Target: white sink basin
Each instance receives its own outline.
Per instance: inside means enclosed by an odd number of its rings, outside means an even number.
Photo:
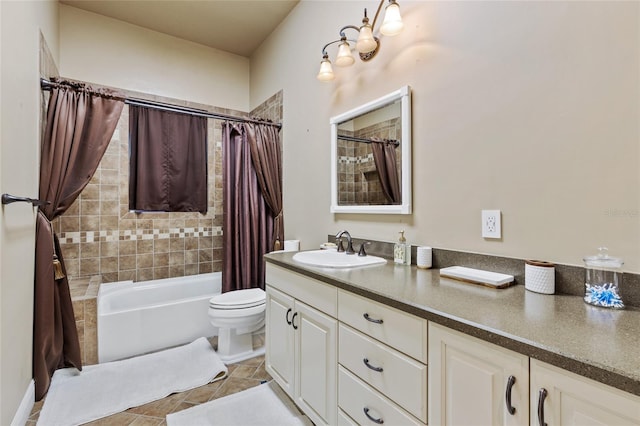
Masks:
[[[351,268],[375,265],[385,264],[386,260],[380,257],[367,255],[368,256],[359,256],[355,254],[348,255],[343,252],[338,252],[334,250],[315,250],[296,253],[293,257],[294,261],[311,266],[331,268]]]

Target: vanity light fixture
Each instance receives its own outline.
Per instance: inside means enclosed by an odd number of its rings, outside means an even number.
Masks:
[[[356,41],[356,48],[362,61],[369,61],[376,55],[380,47],[380,39],[373,35],[376,22],[385,0],[380,0],[373,22],[373,24],[369,24],[366,7],[364,10],[364,15],[361,26],[347,25],[340,29],[340,39],[329,42],[322,48],[322,59],[317,79],[321,81],[329,81],[335,78],[329,56],[326,50],[328,46],[339,43],[337,56],[334,65],[344,67],[352,65],[355,61],[349,41],[354,42],[354,40],[348,40],[344,30],[351,29],[358,31],[358,37]],[[389,4],[385,7],[385,16],[382,24],[380,28],[380,33],[384,35],[391,36],[399,34],[403,28],[403,23],[401,18],[399,6],[396,0],[388,0]]]

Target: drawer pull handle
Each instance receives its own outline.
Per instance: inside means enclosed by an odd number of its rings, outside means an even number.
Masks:
[[[538,415],[539,425],[542,426],[547,426],[547,424],[544,419],[544,402],[547,396],[547,390],[543,388],[542,387],[539,391],[538,408]]]
[[[370,317],[368,313],[364,313],[363,317],[368,321],[373,322],[371,323],[382,324],[383,322],[383,320],[381,319],[374,319]]]
[[[289,319],[289,315],[292,311],[292,308],[289,308],[286,313],[286,314],[285,318],[288,325],[292,325],[292,321]]]
[[[506,392],[505,399],[507,410],[510,415],[514,415],[516,411],[516,408],[512,406],[511,399],[512,390],[514,383],[515,385],[516,380],[515,376],[511,375],[512,376],[509,376],[506,388]]]
[[[367,417],[369,419],[375,423],[378,424],[383,424],[384,422],[385,421],[381,418],[376,418],[372,417],[369,413],[369,409],[368,407],[364,407],[363,412],[364,410],[364,413]]]
[[[382,367],[378,367],[372,366],[369,362],[368,358],[364,358],[363,361],[366,366],[370,369],[377,372],[383,372],[383,368]]]
[[[295,319],[298,314],[298,312],[295,312],[292,317],[291,320],[291,325],[293,326],[294,330],[297,330],[298,328],[294,322]]]

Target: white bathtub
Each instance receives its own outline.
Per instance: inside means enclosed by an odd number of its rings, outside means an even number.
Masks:
[[[191,276],[140,282],[127,281],[101,284],[97,299],[98,359],[101,363],[133,356],[191,342],[199,337],[208,337],[217,335],[218,330],[210,324],[208,316],[209,299],[215,294],[221,294],[221,272]]]

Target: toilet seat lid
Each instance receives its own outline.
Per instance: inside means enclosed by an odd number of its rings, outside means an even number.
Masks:
[[[259,288],[254,288],[250,289],[236,290],[214,296],[210,300],[210,307],[218,309],[238,309],[249,308],[261,305],[265,303],[265,292]]]

